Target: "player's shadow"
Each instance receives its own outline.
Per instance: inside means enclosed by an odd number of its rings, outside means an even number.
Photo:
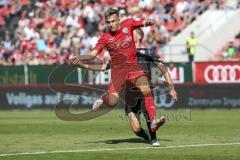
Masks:
[[[126,139],[120,139],[106,140],[103,142],[106,144],[113,144],[128,143],[149,143],[147,141],[139,138],[130,138]]]
[[[145,140],[138,138],[131,138],[127,139],[122,139],[108,140],[104,141],[105,144],[113,144],[128,143],[147,143],[148,145],[149,142]],[[159,141],[172,141],[174,140],[164,139],[159,139]]]
[[[140,138],[130,138],[126,139],[114,139],[102,141],[90,142],[85,142],[88,143],[101,143],[110,144],[114,144],[129,143],[144,143],[149,144],[149,142]],[[164,139],[159,139],[159,141],[172,141],[174,140]]]

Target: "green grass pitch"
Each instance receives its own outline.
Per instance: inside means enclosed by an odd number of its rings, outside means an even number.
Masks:
[[[151,145],[135,136],[131,130],[128,122],[124,116],[124,109],[118,109],[102,117],[88,121],[82,122],[69,122],[63,121],[57,118],[53,111],[47,110],[21,111],[0,111],[0,160],[89,160],[93,159],[102,160],[108,159],[115,160],[121,159],[142,160],[198,160],[240,160],[240,110],[236,109],[230,110],[190,110],[160,110],[159,111],[167,116],[168,120],[165,126],[159,129],[158,133],[158,137],[163,147],[155,148],[151,148]],[[5,155],[10,153],[14,155]],[[190,146],[198,144],[198,146]]]

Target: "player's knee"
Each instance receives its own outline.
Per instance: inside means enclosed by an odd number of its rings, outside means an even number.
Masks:
[[[118,100],[116,99],[111,99],[113,100],[109,100],[109,105],[113,106],[117,105]]]
[[[103,101],[108,105],[113,106],[115,106],[117,103],[119,98],[118,97],[118,96],[107,93],[104,93],[102,96]]]
[[[142,92],[144,95],[147,94],[151,93],[150,87],[148,86],[142,86]]]
[[[136,134],[141,131],[141,127],[139,122],[136,118],[135,115],[128,114],[130,115],[128,115],[129,117],[130,122],[132,129],[132,131]]]
[[[133,131],[136,135],[139,135],[141,131],[141,127],[137,126],[139,127],[135,127],[134,126]]]

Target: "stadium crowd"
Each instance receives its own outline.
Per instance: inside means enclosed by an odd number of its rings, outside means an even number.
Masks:
[[[231,39],[224,44],[217,52],[214,56],[213,59],[216,61],[240,61],[240,32],[235,38]]]
[[[98,40],[97,36],[106,30],[103,14],[110,7],[118,7],[121,17],[124,18],[129,16],[144,17],[152,18],[156,20],[156,25],[144,29],[146,35],[144,40],[145,46],[155,48],[157,53],[161,55],[161,47],[165,45],[172,37],[180,32],[197,17],[197,15],[202,13],[209,8],[223,8],[225,0],[136,0],[50,0],[37,0],[33,1],[27,0],[3,0],[0,5],[0,27],[5,27],[6,19],[11,20],[15,16],[19,17],[17,24],[14,31],[6,30],[0,44],[0,65],[21,65],[25,64],[34,65],[62,64],[72,56],[86,54]],[[104,58],[106,54],[103,52],[102,57]]]

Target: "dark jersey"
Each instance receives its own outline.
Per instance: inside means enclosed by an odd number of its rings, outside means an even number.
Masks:
[[[161,63],[163,63],[155,53],[156,52],[152,49],[144,48],[137,48],[136,53],[137,51],[137,60],[138,62],[141,66],[141,68],[145,73],[148,77],[149,78],[151,79],[151,69],[153,66],[154,65]]]

